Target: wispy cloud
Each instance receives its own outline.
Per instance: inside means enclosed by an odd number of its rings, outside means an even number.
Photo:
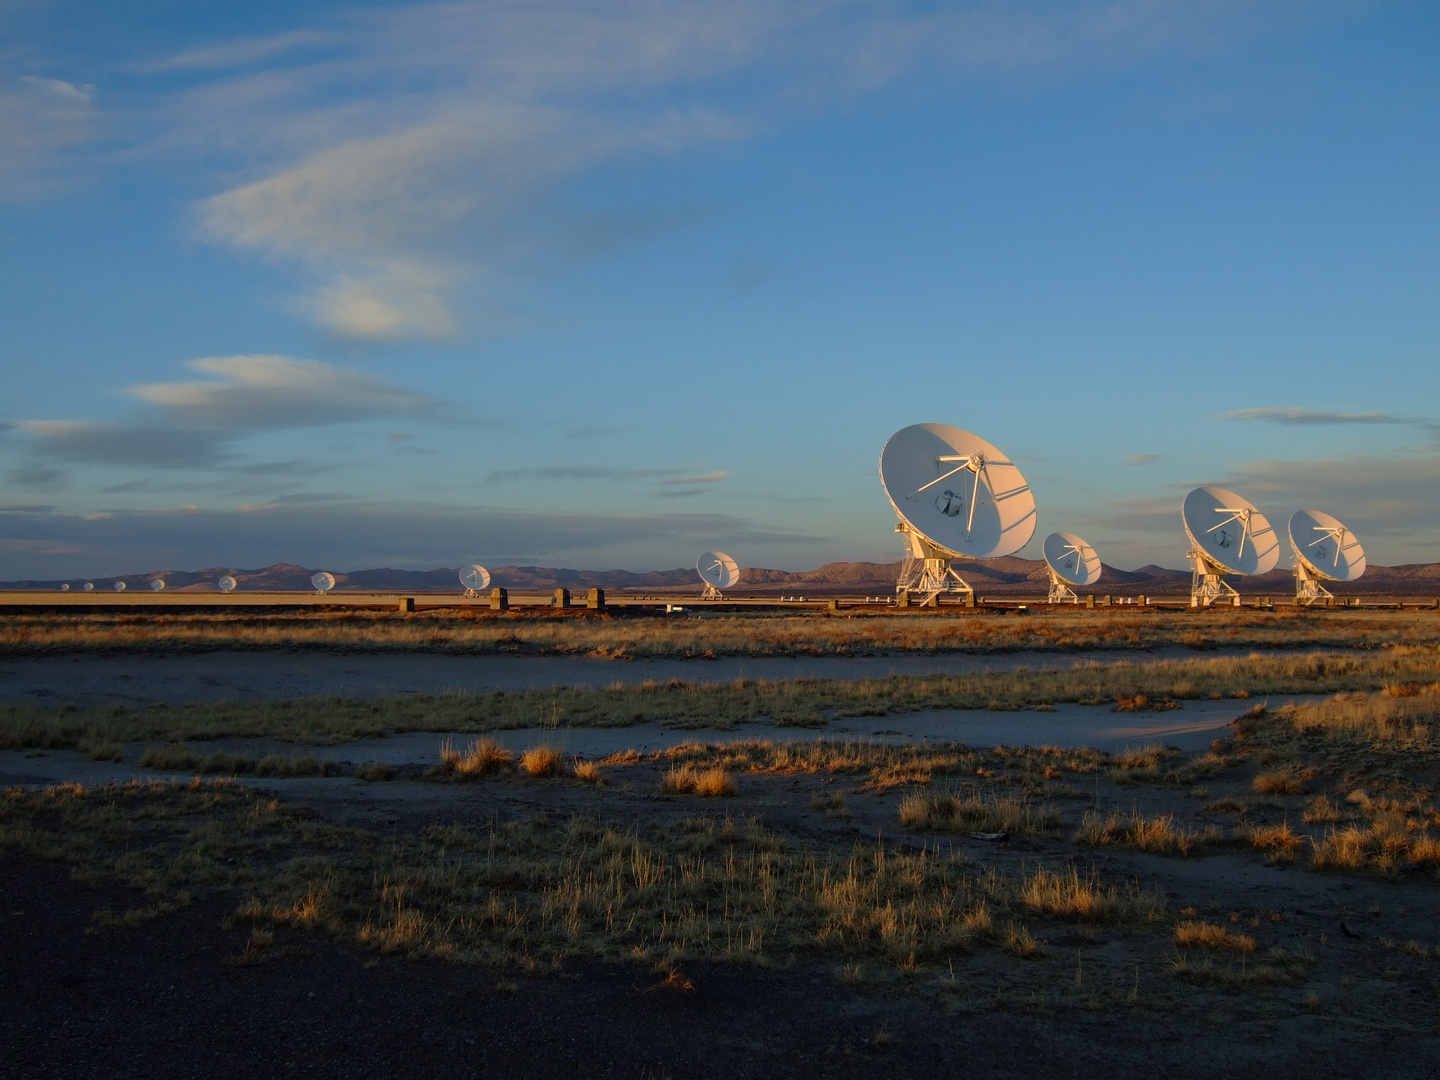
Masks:
[[[1131,455],[1123,459],[1122,464],[1128,467],[1137,467],[1150,465],[1158,463],[1162,459],[1161,455],[1147,453]]]
[[[1166,50],[1201,50],[1295,15],[1262,13],[1238,0],[1116,0],[1095,6],[1048,1],[1021,7],[987,2],[905,8],[873,0],[811,0],[787,5],[748,0],[709,5],[673,0],[484,0],[355,10],[264,37],[212,43],[152,61],[151,70],[190,73],[198,80],[169,108],[170,128],[157,146],[216,149],[235,156],[243,180],[198,204],[199,231],[213,242],[259,253],[296,267],[304,282],[298,304],[320,324],[347,337],[388,339],[452,334],[458,325],[447,295],[461,280],[489,281],[531,271],[550,260],[583,258],[679,228],[716,211],[706,207],[601,208],[568,213],[552,194],[558,183],[596,165],[748,138],[921,71],[953,78],[1055,77],[1099,66],[1122,66]],[[741,269],[731,285],[754,289],[770,272],[759,265]]]
[[[700,474],[678,467],[631,468],[584,465],[559,465],[555,466],[492,470],[485,479],[484,484],[499,484],[525,480],[535,480],[553,482],[625,482],[648,481],[656,483],[660,489],[655,493],[666,498],[683,497],[696,494],[728,478],[728,471],[716,471]]]
[[[27,75],[0,86],[0,195],[21,198],[46,193],[55,183],[53,173],[67,151],[92,139],[95,133],[97,116],[94,86],[75,84],[58,79]]]
[[[322,426],[397,415],[424,413],[435,407],[428,399],[353,370],[309,360],[269,355],[201,358],[186,365],[209,379],[135,385],[122,392],[149,407],[120,421],[22,420],[11,425],[24,439],[32,461],[10,472],[10,481],[27,487],[54,483],[60,478],[56,463],[179,469],[209,468],[232,462],[237,469],[267,471],[271,465],[238,461],[231,446],[238,440],[255,433]]]
[[[1404,425],[1440,430],[1440,419],[1430,417],[1382,411],[1354,411],[1322,410],[1300,407],[1263,407],[1235,410],[1225,413],[1223,419],[1234,421],[1264,422],[1295,426],[1366,425]]]

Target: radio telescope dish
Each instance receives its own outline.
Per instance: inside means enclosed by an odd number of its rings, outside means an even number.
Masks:
[[[477,564],[471,564],[459,569],[459,580],[465,587],[465,596],[470,597],[478,596],[480,592],[489,586],[491,581],[491,575],[485,567]]]
[[[1363,575],[1367,567],[1366,557],[1357,537],[1333,516],[1320,511],[1302,510],[1291,516],[1288,526],[1288,536],[1295,558],[1296,604],[1307,606],[1320,598],[1333,599],[1333,595],[1319,581],[1326,580],[1345,582],[1356,580]]]
[[[1220,487],[1199,487],[1186,496],[1182,509],[1182,520],[1191,545],[1189,556],[1193,565],[1191,607],[1206,606],[1223,597],[1237,607],[1240,603],[1239,594],[1222,579],[1225,574],[1249,575],[1262,574],[1274,568],[1279,559],[1279,540],[1269,522],[1259,510],[1241,496]]]
[[[701,555],[696,564],[697,573],[706,586],[701,599],[716,600],[723,599],[722,589],[729,588],[739,581],[739,568],[735,560],[725,553],[716,551],[707,551]]]
[[[1048,603],[1078,603],[1078,597],[1071,586],[1086,586],[1095,583],[1101,577],[1102,563],[1092,546],[1075,534],[1058,532],[1048,535],[1043,544],[1043,553],[1051,581]]]
[[[336,581],[333,575],[328,572],[321,571],[314,574],[310,580],[317,592],[323,594],[331,590],[335,587]]]
[[[880,456],[880,475],[886,494],[900,520],[895,529],[906,537],[907,553],[896,592],[921,591],[924,604],[943,592],[974,594],[971,588],[951,566],[951,559],[994,558],[1015,553],[1032,538],[1037,520],[1034,496],[1017,466],[993,445],[964,429],[942,424],[919,424],[901,429],[888,439]]]
[[[118,580],[113,583],[113,591],[120,592],[124,591],[127,587],[126,583],[122,580]]]
[[[83,586],[83,591],[89,592],[94,590],[94,582],[86,582]]]
[[[157,591],[163,590],[166,586],[165,581],[161,578],[157,578],[150,581],[149,586],[152,590]]]
[[[60,587],[60,591],[65,591],[67,592],[71,590],[71,586],[68,582],[66,583],[62,583]]]
[[[224,575],[218,579],[217,584],[218,588],[223,592],[227,593],[235,590],[238,584],[237,580],[231,575]]]

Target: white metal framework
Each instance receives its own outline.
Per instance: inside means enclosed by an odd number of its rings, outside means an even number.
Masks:
[[[934,545],[903,521],[896,524],[895,530],[905,538],[906,553],[896,585],[897,594],[911,594],[922,606],[929,603],[942,593],[953,595],[973,596],[973,590],[951,564],[956,555]]]
[[[1320,600],[1334,600],[1333,594],[1321,584],[1321,580],[1309,571],[1304,560],[1298,557],[1294,563],[1295,589],[1295,604],[1302,606],[1308,606]]]
[[[1194,547],[1189,553],[1193,568],[1192,577],[1191,607],[1207,607],[1218,601],[1227,601],[1234,606],[1240,606],[1240,596],[1223,578],[1226,569],[1213,561],[1202,551]]]
[[[702,600],[723,600],[723,593],[714,585],[707,582],[701,597]]]
[[[1078,597],[1072,587],[1058,575],[1054,569],[1047,566],[1050,580],[1050,587],[1047,602],[1051,604],[1068,603],[1078,603]]]

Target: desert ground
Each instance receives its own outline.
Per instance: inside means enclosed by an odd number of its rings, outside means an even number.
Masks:
[[[1440,1074],[1440,611],[1114,610],[679,618],[528,614],[264,613],[234,617],[43,613],[0,615],[0,1076],[433,1075],[735,1076],[1092,1075],[1418,1077]]]

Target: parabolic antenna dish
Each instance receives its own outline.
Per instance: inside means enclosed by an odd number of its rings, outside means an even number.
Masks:
[[[119,592],[123,591],[128,587],[124,581],[115,581],[113,584],[113,590]]]
[[[335,587],[336,580],[331,573],[321,571],[313,575],[311,579],[311,583],[318,592],[324,593],[329,591]]]
[[[227,593],[235,590],[238,584],[237,580],[231,575],[224,575],[218,579],[217,585],[220,590]]]
[[[149,587],[153,590],[158,591],[162,590],[167,586],[164,580],[160,578],[150,580]]]
[[[943,424],[920,424],[900,429],[885,443],[880,460],[881,479],[887,495],[902,523],[939,549],[953,556],[992,558],[1013,554],[1031,539],[1037,522],[1034,496],[1017,466],[996,447],[966,430]]]
[[[71,585],[68,583],[62,583],[59,590],[67,592],[71,590]]]
[[[696,569],[701,579],[709,588],[718,590],[730,587],[738,582],[739,572],[738,565],[734,559],[725,553],[716,551],[707,551],[697,560]]]
[[[1343,582],[1354,581],[1364,574],[1367,564],[1363,549],[1356,536],[1334,517],[1321,511],[1301,510],[1291,516],[1288,527],[1290,543],[1297,557],[1312,574],[1323,579]]]
[[[1070,585],[1085,586],[1095,583],[1101,577],[1102,565],[1099,556],[1089,544],[1075,534],[1057,532],[1048,535],[1043,544],[1043,552],[1046,563],[1057,576]]]
[[[86,582],[83,586],[83,591],[89,592],[90,591],[94,591],[94,582]]]
[[[459,580],[469,593],[477,593],[490,585],[491,575],[485,567],[477,564],[471,564],[461,568],[459,572]]]
[[[1268,520],[1246,499],[1228,490],[1216,487],[1200,487],[1191,491],[1184,500],[1182,514],[1185,530],[1195,549],[1224,573],[1247,575],[1263,574],[1274,568],[1278,562],[1280,550],[1279,540]]]

